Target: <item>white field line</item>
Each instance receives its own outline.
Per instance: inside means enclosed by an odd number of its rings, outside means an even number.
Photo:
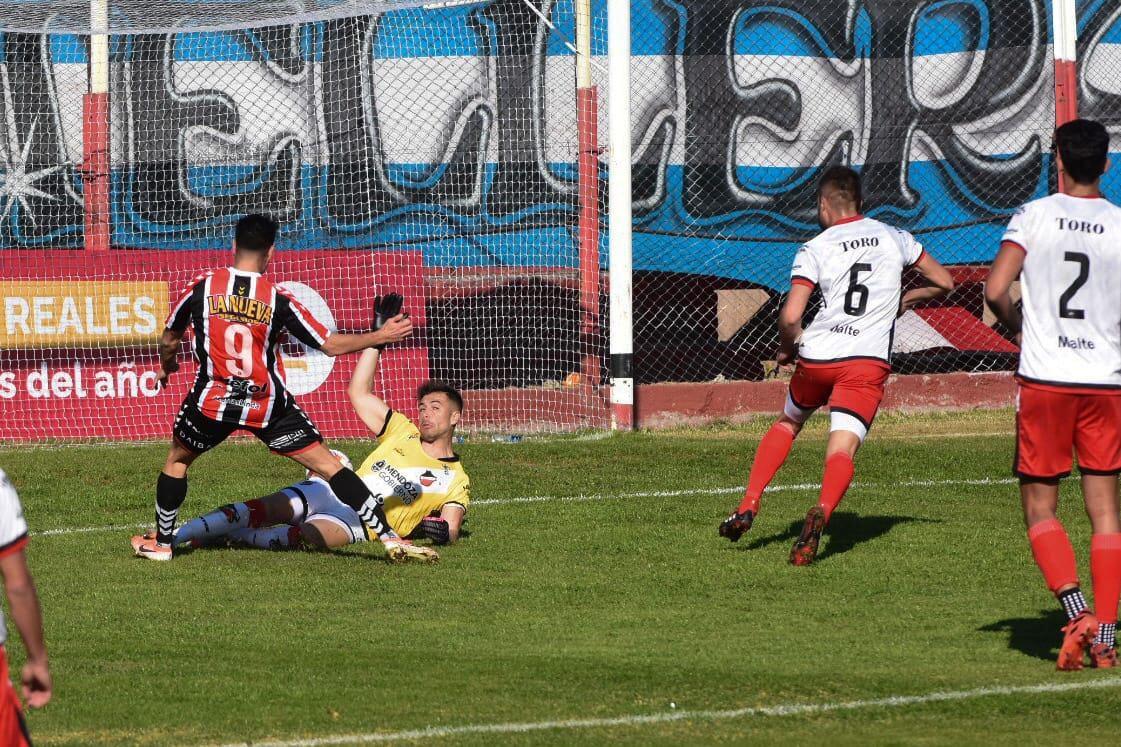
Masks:
[[[995,686],[955,691],[939,691],[916,695],[900,695],[881,698],[838,702],[792,703],[724,710],[691,711],[677,710],[652,714],[601,718],[461,725],[392,732],[378,732],[296,740],[260,741],[224,744],[220,747],[325,747],[329,745],[362,744],[432,739],[481,734],[520,734],[544,731],[644,726],[683,721],[719,721],[748,718],[794,716],[883,708],[895,708],[951,701],[962,701],[995,696],[1049,694],[1120,687],[1121,676],[1100,679],[1024,686]]]
[[[477,506],[555,502],[585,502],[627,499],[678,497],[704,493],[711,494],[725,494],[741,492],[746,488],[742,485],[713,488],[700,488],[666,491],[650,491],[610,494],[583,494],[568,496],[539,495],[535,496],[519,496],[503,499],[483,499],[472,501],[472,505]],[[855,488],[966,486],[1012,485],[1016,480],[1009,478],[980,478],[956,480],[914,480],[895,483],[854,483]],[[90,533],[133,530],[151,528],[146,524],[135,525],[124,524],[82,527],[64,527],[32,532],[32,536],[43,537]],[[820,490],[820,482],[771,486],[765,492]]]

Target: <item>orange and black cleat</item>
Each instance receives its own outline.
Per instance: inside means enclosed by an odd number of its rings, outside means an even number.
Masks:
[[[822,534],[826,521],[824,511],[820,506],[814,506],[807,514],[800,536],[791,549],[790,562],[796,566],[807,566],[814,562]]]
[[[168,561],[172,559],[173,555],[173,551],[171,546],[157,543],[153,532],[142,535],[133,536],[131,542],[135,555],[141,557],[151,560],[162,561]]]
[[[733,542],[738,541],[743,534],[750,530],[754,519],[754,512],[749,510],[742,513],[738,512],[734,513],[722,522],[719,528],[719,535],[728,539]]]
[[[1084,654],[1086,649],[1097,636],[1099,626],[1096,617],[1088,610],[1084,610],[1062,628],[1064,636],[1055,669],[1062,671],[1074,671],[1081,670],[1084,665]]]
[[[1090,649],[1090,658],[1091,666],[1095,668],[1113,668],[1119,666],[1117,650],[1112,646],[1108,646],[1102,643],[1094,643]]]

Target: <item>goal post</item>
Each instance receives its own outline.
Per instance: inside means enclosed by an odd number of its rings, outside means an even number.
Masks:
[[[98,252],[108,251],[110,244],[110,113],[109,90],[109,0],[90,0],[90,18],[88,91],[83,98],[83,166],[82,173],[85,217],[84,224],[85,249]]]
[[[610,332],[609,336],[611,377],[610,391],[612,428],[627,431],[634,426],[635,393],[633,363],[633,246],[632,242],[633,224],[631,95],[631,4],[627,2],[608,2],[609,148],[609,195],[608,199],[610,248],[609,265],[610,301]]]

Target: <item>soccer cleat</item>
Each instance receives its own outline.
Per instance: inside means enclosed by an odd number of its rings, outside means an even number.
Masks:
[[[1101,643],[1094,643],[1090,649],[1090,662],[1092,667],[1097,668],[1113,668],[1119,665],[1118,658],[1118,654],[1115,648]]]
[[[1095,616],[1088,610],[1084,610],[1062,628],[1064,636],[1055,669],[1062,671],[1074,671],[1081,670],[1084,665],[1084,651],[1098,634],[1098,622]]]
[[[428,563],[436,563],[439,559],[438,553],[432,548],[414,545],[410,541],[403,539],[390,539],[383,543],[386,553],[387,560],[392,563],[405,563],[413,560]]]
[[[824,510],[819,506],[814,506],[807,514],[800,536],[791,549],[790,558],[790,563],[796,566],[807,566],[814,562],[825,523],[825,517]]]
[[[722,522],[719,528],[719,536],[727,538],[732,542],[738,541],[744,533],[750,530],[754,519],[754,512],[749,510],[742,513],[735,512]]]
[[[168,561],[172,559],[173,551],[171,546],[159,544],[151,533],[133,536],[131,542],[133,548],[136,555],[150,560],[163,561]]]

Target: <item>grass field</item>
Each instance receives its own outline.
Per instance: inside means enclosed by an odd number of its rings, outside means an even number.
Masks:
[[[1119,677],[1110,672],[1055,673],[1053,661],[1061,619],[1031,559],[1010,474],[1012,416],[1007,412],[958,416],[882,417],[857,462],[857,482],[835,516],[817,564],[804,570],[787,565],[787,552],[820,480],[824,419],[803,433],[752,531],[734,546],[716,536],[717,524],[738,501],[747,466],[765,425],[502,444],[469,441],[460,448],[475,487],[467,537],[435,566],[389,567],[368,544],[334,554],[289,554],[242,550],[200,550],[163,565],[133,558],[127,541],[134,526],[151,520],[152,490],[164,447],[3,449],[0,461],[20,490],[35,536],[28,553],[42,596],[56,685],[55,702],[29,719],[38,744],[347,744],[414,739],[448,745],[611,743],[645,745],[736,743],[933,744],[1117,743]],[[297,469],[253,443],[229,443],[194,466],[185,518],[226,501],[266,493],[298,478]],[[1062,510],[1088,581],[1089,530],[1074,483],[1067,481]],[[368,443],[341,444],[354,459],[366,455]]]

